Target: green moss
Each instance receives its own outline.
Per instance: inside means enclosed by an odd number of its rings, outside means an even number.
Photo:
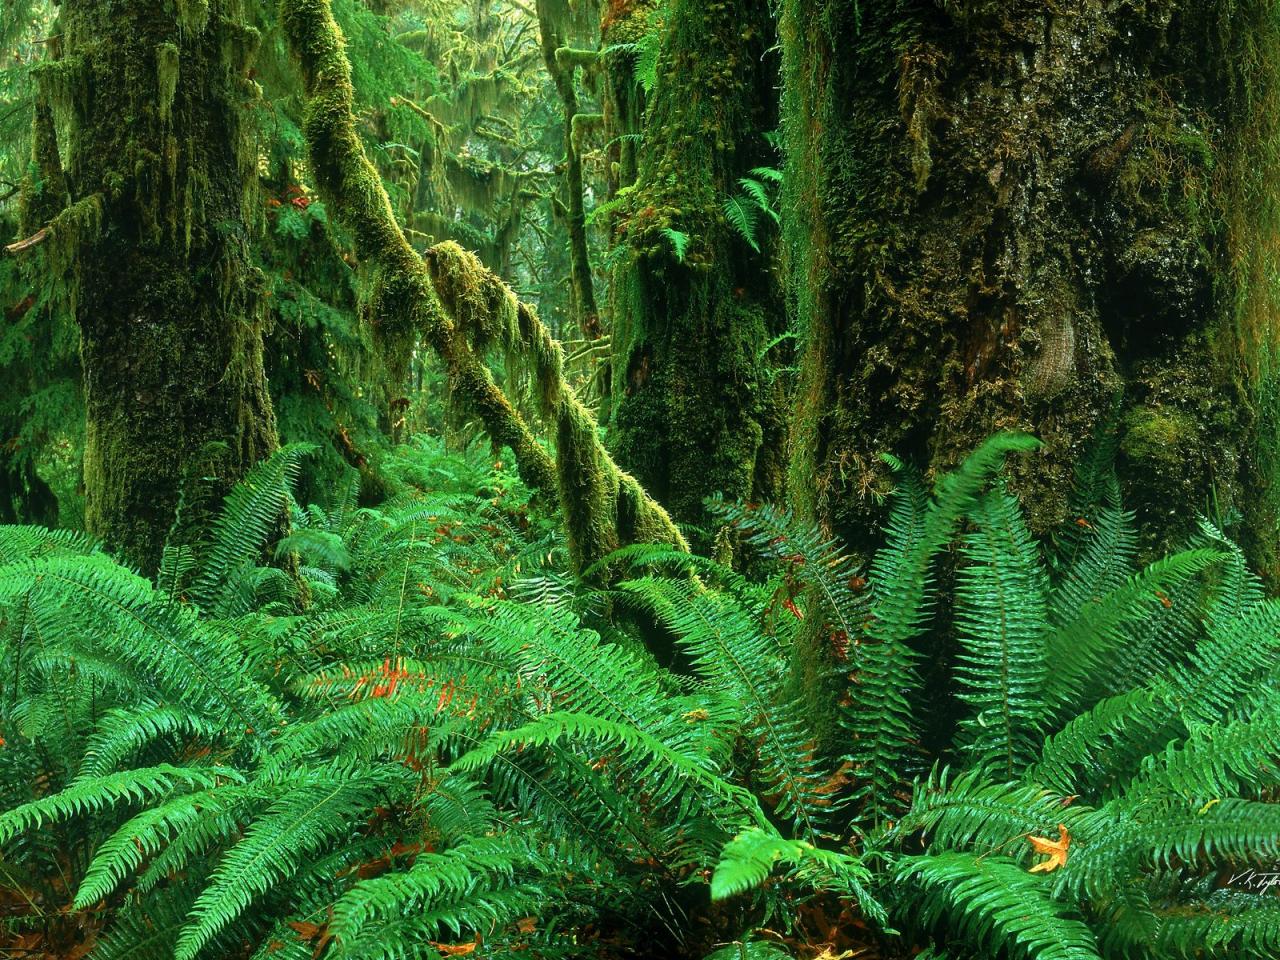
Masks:
[[[370,318],[394,350],[404,350],[421,337],[443,360],[452,392],[480,418],[493,442],[511,447],[523,478],[530,486],[561,504],[576,565],[584,568],[636,535],[684,547],[683,539],[664,511],[617,468],[599,440],[596,422],[565,381],[561,348],[531,310],[473,256],[452,243],[437,244],[422,259],[412,250],[396,222],[386,193],[366,156],[355,126],[350,75],[341,35],[326,0],[284,0],[281,18],[290,48],[300,63],[308,102],[305,129],[312,169],[322,196],[356,238],[358,254],[371,277]],[[490,374],[482,353],[498,346],[536,383],[545,419],[555,426],[557,448],[554,462]],[[629,516],[627,529],[620,528],[619,515]],[[619,510],[622,495],[627,497],[627,510]]]
[[[1189,454],[1198,444],[1199,427],[1193,418],[1176,410],[1143,407],[1131,409],[1124,418],[1121,451],[1130,460],[1146,468],[1165,469],[1178,469],[1185,465]]]
[[[158,111],[162,123],[168,123],[180,75],[180,50],[175,44],[166,42],[156,46],[156,62],[158,97]]]
[[[780,496],[780,488],[758,488],[757,480],[773,481],[777,473],[757,470],[772,387],[765,375],[764,344],[785,322],[775,276],[768,269],[768,254],[758,255],[726,222],[723,206],[752,168],[772,163],[763,134],[775,125],[774,64],[768,54],[771,24],[758,3],[682,0],[669,9],[659,55],[658,79],[650,94],[636,182],[620,203],[614,232],[628,254],[613,272],[614,449],[639,480],[684,523],[705,526],[704,498],[717,491],[731,498]],[[680,256],[669,237],[673,229],[690,238]],[[700,545],[708,545],[715,531],[703,530]]]
[[[994,429],[1028,429],[1045,439],[1045,453],[1014,470],[1034,526],[1046,532],[1062,521],[1073,463],[1121,394],[1125,409],[1154,405],[1195,421],[1194,436],[1225,439],[1184,449],[1187,482],[1163,494],[1179,507],[1150,514],[1162,544],[1174,541],[1216,492],[1241,505],[1250,502],[1248,421],[1255,420],[1258,345],[1274,337],[1276,315],[1270,235],[1274,218],[1277,17],[1265,2],[1084,5],[1066,17],[996,4],[851,9],[838,3],[791,1],[782,8],[790,293],[806,341],[790,475],[801,509],[871,550],[886,478],[874,455],[883,449],[941,470]],[[1179,377],[1194,385],[1195,401],[1158,401]],[[1136,465],[1126,484],[1138,489],[1145,480]]]

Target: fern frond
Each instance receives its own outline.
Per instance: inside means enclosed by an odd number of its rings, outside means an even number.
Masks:
[[[730,501],[717,494],[705,501],[712,515],[732,525],[746,536],[746,542],[756,550],[762,558],[784,564],[792,578],[813,588],[819,601],[819,613],[848,637],[856,636],[856,623],[865,606],[865,598],[851,586],[858,571],[855,561],[836,539],[825,536],[816,524],[800,521],[791,510],[767,504],[756,505]]]
[[[96,541],[85,533],[68,529],[50,530],[40,526],[0,524],[0,566],[52,555],[82,555],[97,552],[100,548]]]
[[[194,826],[199,819],[213,809],[223,809],[256,795],[254,788],[233,782],[229,785],[173,797],[156,806],[144,810],[129,820],[98,847],[75,895],[74,906],[78,909],[88,909],[114,892],[132,872],[138,869],[146,859],[156,854],[175,836]]]
[[[896,884],[916,894],[911,899],[918,906],[912,922],[927,928],[945,917],[956,934],[991,955],[1002,953],[1039,960],[1100,960],[1096,942],[1088,926],[1050,896],[1048,881],[1003,858],[995,857],[980,858],[961,852],[903,858],[895,873]]]
[[[628,725],[593,716],[557,711],[543,716],[515,729],[498,732],[452,763],[451,770],[471,773],[484,768],[502,754],[515,748],[534,746],[554,746],[564,741],[620,749],[631,759],[637,781],[645,783],[655,805],[665,808],[678,819],[687,818],[695,807],[708,805],[728,822],[752,822],[764,827],[767,822],[756,798],[747,791],[722,778],[704,756],[681,753],[649,734]]]
[[[744,196],[730,196],[723,202],[722,209],[729,226],[758,254],[760,249],[756,234],[760,207]]]
[[[485,889],[513,881],[517,872],[533,867],[543,869],[544,865],[533,849],[510,835],[492,838],[475,837],[448,851],[421,853],[409,870],[358,882],[335,903],[329,931],[342,949],[357,941],[365,927],[379,920],[389,920],[419,912],[452,898],[459,899],[476,889]]]
[[[1199,549],[1186,551],[1158,560],[1094,603],[1086,604],[1071,622],[1052,631],[1047,638],[1047,659],[1054,666],[1046,684],[1046,696],[1051,704],[1088,707],[1091,689],[1102,686],[1104,695],[1114,692],[1106,689],[1107,660],[1126,645],[1125,628],[1163,605],[1162,598],[1222,558],[1218,551]]]
[[[148,703],[135,706],[116,708],[105,713],[99,721],[85,748],[77,779],[95,778],[107,775],[122,766],[124,761],[150,743],[162,737],[180,735],[212,741],[221,733],[218,725],[191,711],[178,707]]]
[[[0,814],[0,843],[4,843],[23,831],[73,817],[102,811],[121,804],[143,802],[151,798],[163,796],[179,789],[209,789],[225,781],[235,782],[243,779],[237,770],[230,767],[177,767],[166,763],[151,767],[118,772],[76,782],[59,792],[25,804]]]
[[[0,603],[32,591],[31,614],[48,636],[76,637],[80,630],[74,618],[87,608],[113,626],[92,631],[91,649],[98,654],[108,653],[149,680],[162,698],[206,711],[220,723],[236,726],[245,733],[270,728],[279,709],[270,695],[255,679],[220,665],[231,657],[186,607],[175,605],[144,580],[97,554],[83,557],[44,559],[0,568]]]
[[[338,837],[353,832],[363,817],[368,817],[383,786],[376,777],[339,777],[319,771],[298,776],[288,791],[278,799],[246,831],[243,839],[223,857],[207,886],[194,902],[188,925],[180,932],[174,952],[175,960],[193,960],[210,940],[243,913],[253,900],[297,871],[306,857]]]
[[[740,833],[725,846],[711,879],[710,893],[713,900],[724,899],[760,887],[778,865],[790,865],[811,889],[832,891],[857,902],[864,915],[880,920],[884,919],[884,909],[868,891],[873,879],[871,872],[858,858],[842,853],[818,848],[806,842],[786,839],[772,831],[754,827]]]
[[[806,726],[784,690],[786,678],[784,653],[745,609],[728,595],[711,593],[690,582],[657,578],[645,578],[619,584],[619,589],[641,601],[671,631],[688,654],[697,673],[718,693],[726,705],[734,705],[738,712],[737,721],[759,744],[761,775],[779,797],[777,813],[792,819],[811,843],[818,838],[819,822],[830,799],[822,793],[823,780]]]
[[[1046,598],[1049,584],[1036,545],[1024,523],[1018,502],[999,486],[983,497],[971,515],[977,529],[962,544],[966,562],[957,576],[956,597],[959,650],[956,676],[961,686],[958,695],[974,712],[960,723],[966,751],[976,767],[993,767],[1001,778],[1011,779],[1021,772],[1042,739],[1041,726],[1046,719],[1041,692],[1048,670],[1044,647],[1048,620]]]
[[[669,227],[665,227],[662,231],[663,235],[671,244],[677,262],[683,263],[690,240],[690,235],[682,231]]]
[[[244,478],[233,487],[211,531],[208,545],[200,551],[200,569],[191,588],[191,599],[204,611],[215,616],[223,616],[233,612],[229,607],[235,596],[235,589],[246,568],[253,565],[264,547],[269,533],[285,516],[303,459],[318,448],[313,444],[293,444],[284,447],[253,467]]]

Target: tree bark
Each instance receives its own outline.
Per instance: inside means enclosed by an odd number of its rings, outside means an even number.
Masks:
[[[764,0],[738,0],[710,5],[703,0],[678,0],[668,11],[658,69],[640,145],[638,178],[616,230],[630,247],[630,259],[614,274],[615,444],[620,458],[646,488],[681,521],[699,525],[705,520],[704,499],[715,492],[734,498],[780,496],[779,471],[767,468],[766,434],[778,419],[765,378],[762,351],[785,313],[771,265],[772,224],[761,211],[752,240],[736,233],[725,217],[725,203],[740,192],[739,178],[771,160],[764,135],[776,124],[776,66],[769,55],[773,25]],[[627,114],[615,108],[615,122]]]
[[[129,562],[147,572],[155,568],[170,530],[181,540],[200,517],[193,499],[179,516],[179,502],[207,475],[215,476],[210,492],[217,497],[276,445],[275,421],[263,372],[260,299],[262,277],[252,263],[248,240],[257,205],[249,186],[255,176],[256,148],[240,119],[251,94],[247,73],[258,39],[235,0],[137,0],[128,4],[97,0],[64,4],[60,20],[62,57],[41,67],[38,76],[70,133],[64,156],[72,197],[80,197],[51,223],[51,260],[74,277],[74,312],[81,329],[87,423],[85,457],[86,525]]]
[[[561,102],[565,159],[565,174],[563,183],[565,224],[569,235],[571,279],[575,315],[583,338],[590,340],[598,339],[603,333],[595,297],[586,233],[583,175],[579,137],[575,135],[575,121],[580,116],[575,77],[579,64],[571,55],[576,52],[565,47],[564,38],[557,19],[557,4],[547,0],[537,0],[536,7],[541,47],[545,64]]]
[[[864,551],[872,546],[888,475],[876,455],[886,451],[936,470],[953,464],[985,436],[999,429],[1026,429],[1046,441],[1045,453],[1015,467],[1015,484],[1039,532],[1065,520],[1073,467],[1091,437],[1114,424],[1127,503],[1137,511],[1148,556],[1176,542],[1205,510],[1242,516],[1233,531],[1273,580],[1276,576],[1275,501],[1263,482],[1275,460],[1274,377],[1268,368],[1276,337],[1267,234],[1275,231],[1276,76],[1280,61],[1276,16],[1262,0],[1226,5],[1204,0],[1151,4],[997,2],[852,4],[839,0],[785,0],[779,20],[784,56],[791,298],[806,338],[790,480],[801,509]]]

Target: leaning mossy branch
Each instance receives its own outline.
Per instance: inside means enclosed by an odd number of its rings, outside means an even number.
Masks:
[[[322,195],[356,239],[357,255],[373,272],[374,290],[370,308],[380,334],[395,355],[407,356],[408,349],[420,336],[443,358],[452,390],[477,412],[492,440],[512,447],[523,478],[536,490],[559,498],[575,563],[583,569],[618,547],[636,541],[667,543],[685,550],[685,540],[663,508],[614,463],[599,438],[596,420],[577,398],[565,378],[561,348],[528,305],[522,304],[502,281],[454,243],[439,244],[419,259],[395,220],[387,194],[360,141],[354,120],[350,69],[341,32],[333,18],[329,0],[281,0],[281,21],[290,47],[301,68],[307,105],[304,127],[313,174]],[[534,385],[543,414],[554,427],[558,450],[554,463],[482,363],[483,350],[500,346]]]
[[[568,47],[559,47],[554,52],[555,63],[561,70],[572,70],[577,68],[592,69],[598,66],[601,56],[601,51]]]
[[[96,240],[101,230],[104,200],[102,194],[94,194],[64,208],[46,224],[33,234],[3,247],[4,252],[15,255],[43,245],[48,253],[50,269],[56,274],[63,274],[74,265],[76,253],[80,245]]]
[[[666,543],[683,550],[688,545],[664,508],[649,497],[637,481],[619,468],[599,439],[597,422],[565,379],[563,350],[530,306],[521,302],[501,279],[486,269],[476,257],[452,242],[437,245],[424,254],[440,299],[474,349],[483,350],[498,344],[505,350],[513,374],[521,374],[531,383],[542,414],[555,431],[560,498],[573,558],[578,569],[585,569],[621,546],[636,542]]]
[[[492,440],[512,448],[523,480],[547,497],[557,497],[554,463],[494,381],[487,368],[439,305],[428,271],[399,228],[376,170],[367,158],[355,126],[350,68],[345,52],[345,42],[331,12],[328,0],[283,0],[281,20],[291,49],[300,66],[308,105],[303,128],[318,189],[354,237],[358,256],[371,272],[372,292],[369,305],[375,332],[393,374],[402,373],[413,344],[421,337],[445,362],[451,388],[478,414]]]

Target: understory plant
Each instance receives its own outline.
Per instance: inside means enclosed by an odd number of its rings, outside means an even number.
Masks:
[[[1184,551],[1139,567],[1133,517],[1122,508],[1105,449],[1081,466],[1066,528],[1044,543],[1031,534],[1000,470],[1008,454],[1034,455],[1034,439],[1001,434],[929,489],[903,464],[878,554],[865,569],[816,529],[769,505],[712,502],[711,513],[748,548],[752,575],[667,547],[631,545],[575,578],[561,536],[515,477],[479,450],[453,454],[427,441],[387,459],[395,491],[379,508],[357,507],[354,482],[323,506],[299,506],[291,494],[309,451],[289,446],[252,471],[199,542],[170,546],[156,581],[140,578],[81,535],[32,527],[0,527],[0,869],[10,938],[100,958],[716,957],[1264,957],[1280,952],[1280,912],[1259,878],[1280,854],[1278,779],[1280,602],[1267,598],[1236,547],[1207,520]],[[837,735],[820,738],[798,656],[821,648]]]

